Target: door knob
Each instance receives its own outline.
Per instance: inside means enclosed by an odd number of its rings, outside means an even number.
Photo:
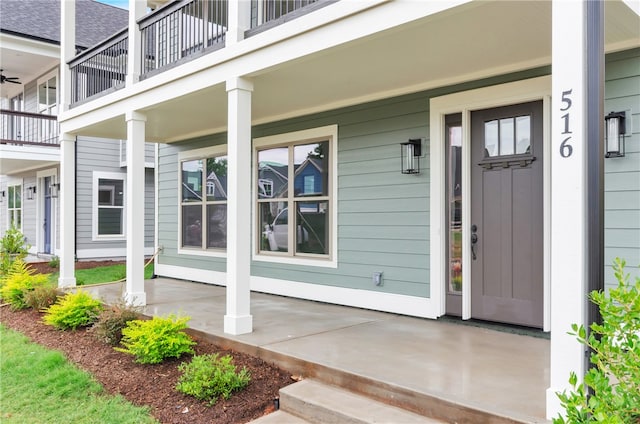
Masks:
[[[477,247],[478,237],[476,233],[477,231],[477,227],[475,224],[471,226],[472,235],[471,233],[471,247],[472,259],[475,260],[477,259]]]

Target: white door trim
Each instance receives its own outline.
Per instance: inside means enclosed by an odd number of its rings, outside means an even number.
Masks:
[[[470,197],[471,170],[470,157],[470,111],[497,107],[537,100],[543,100],[543,169],[544,251],[544,331],[550,331],[550,200],[551,196],[550,183],[550,145],[551,127],[550,122],[551,92],[551,76],[535,78],[461,92],[430,99],[430,194],[430,242],[431,294],[439,307],[438,316],[445,314],[446,284],[446,216],[445,212],[446,198],[446,177],[444,141],[444,121],[445,115],[462,112],[462,182],[462,251],[462,277],[464,281],[462,291],[462,319],[471,319],[471,278],[470,265],[471,249],[469,236],[471,206]]]
[[[44,251],[44,230],[41,224],[44,214],[44,200],[45,194],[44,177],[52,177],[52,184],[58,182],[58,172],[57,168],[51,168],[36,172],[37,197],[36,214],[36,252],[39,253]],[[57,198],[51,198],[51,250],[50,254],[55,256],[56,248],[56,236],[58,227],[57,214]]]

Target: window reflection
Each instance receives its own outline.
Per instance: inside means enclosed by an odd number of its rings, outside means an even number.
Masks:
[[[461,201],[462,191],[462,128],[460,122],[455,122],[447,124],[446,142],[448,151],[447,154],[447,178],[448,222],[449,229],[448,234],[448,261],[449,265],[448,280],[448,293],[461,293],[462,287],[462,234],[461,230],[462,218],[462,205]],[[497,124],[495,128],[497,131]]]
[[[493,157],[498,155],[499,138],[498,121],[494,120],[485,123],[485,157]]]

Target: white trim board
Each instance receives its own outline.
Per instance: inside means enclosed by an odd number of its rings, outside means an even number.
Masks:
[[[550,139],[551,75],[461,92],[430,99],[430,173],[430,243],[431,295],[438,305],[436,316],[444,315],[446,294],[445,286],[446,264],[446,224],[445,207],[446,203],[444,139],[444,118],[447,114],[462,113],[463,154],[462,159],[463,200],[462,209],[463,271],[463,319],[471,319],[471,279],[470,266],[471,250],[469,233],[471,204],[470,205],[470,115],[472,111],[538,100],[543,100],[543,120],[544,168],[543,172],[544,254],[544,320],[543,327],[544,331],[550,331],[551,324],[550,307],[550,249],[548,249],[550,238],[550,177]]]
[[[437,317],[434,299],[387,293],[313,284],[255,276],[251,276],[250,285],[250,290],[269,294],[280,295],[346,306],[362,308],[411,316],[435,319]],[[226,273],[171,265],[157,264],[154,271],[159,276],[225,286]]]

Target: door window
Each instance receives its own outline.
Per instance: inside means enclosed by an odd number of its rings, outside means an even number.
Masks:
[[[526,154],[530,154],[531,136],[531,117],[527,115],[519,116],[491,120],[484,123],[484,137],[485,149],[484,154],[485,158]]]

